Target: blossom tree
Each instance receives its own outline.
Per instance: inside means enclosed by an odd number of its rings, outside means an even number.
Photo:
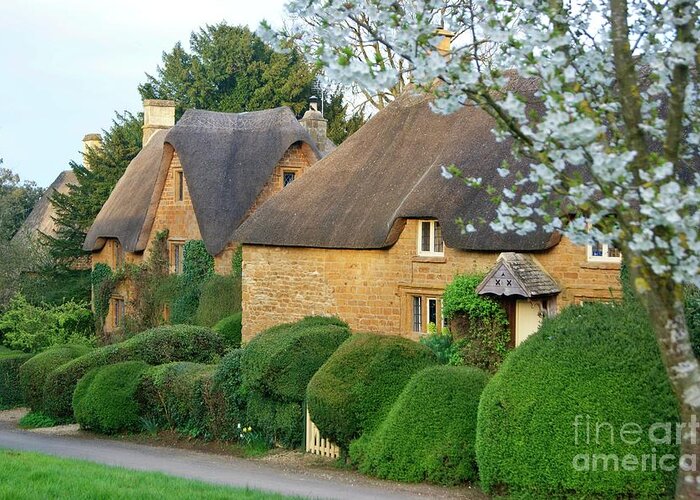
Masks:
[[[395,64],[386,64],[381,55],[388,52],[403,59],[402,71],[409,71],[416,89],[434,94],[434,111],[448,114],[465,105],[478,105],[495,118],[500,139],[513,138],[515,156],[530,159],[529,173],[516,176],[505,163],[498,173],[511,178],[510,187],[499,194],[498,219],[489,222],[494,230],[528,233],[540,226],[557,231],[579,244],[604,243],[621,249],[628,263],[635,291],[649,314],[669,378],[678,398],[684,429],[676,495],[680,498],[700,497],[700,473],[692,466],[700,448],[697,420],[700,409],[700,368],[692,351],[683,308],[683,291],[686,284],[700,285],[700,168],[700,30],[696,0],[403,0],[292,0],[287,6],[292,15],[315,19],[314,39],[307,41],[330,78],[374,91],[390,88],[402,77]],[[385,48],[373,59],[353,58],[352,35],[346,28],[348,20],[364,30],[366,39]],[[468,25],[468,42],[454,44],[449,57],[441,57],[439,28],[457,31]],[[530,78],[536,80],[535,105],[512,82]],[[484,65],[481,51],[495,42],[499,45],[493,64]],[[444,166],[445,177],[462,175],[453,166]],[[276,34],[266,25],[260,30],[273,39]],[[464,223],[468,232],[479,221]],[[464,182],[481,183],[464,175]]]

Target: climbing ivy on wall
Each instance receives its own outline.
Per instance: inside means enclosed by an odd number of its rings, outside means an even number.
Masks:
[[[179,280],[177,296],[172,304],[170,321],[174,324],[193,322],[198,308],[202,284],[214,274],[214,259],[207,251],[203,241],[199,240],[190,240],[184,244],[183,273]]]
[[[109,306],[110,298],[116,286],[116,282],[114,278],[114,274],[110,267],[102,263],[96,263],[91,274],[91,282],[93,293],[93,304],[96,334],[99,336],[103,335],[106,318],[109,311]]]

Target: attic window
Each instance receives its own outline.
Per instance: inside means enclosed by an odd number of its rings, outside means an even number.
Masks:
[[[421,220],[418,224],[418,242],[417,240],[418,255],[423,256],[444,256],[444,245],[442,235],[441,227],[438,221],[434,220]]]
[[[614,263],[621,262],[622,259],[620,250],[611,245],[596,242],[592,245],[587,245],[587,260],[593,262],[610,262]]]
[[[183,270],[184,252],[184,242],[171,242],[171,252],[170,250],[171,258],[171,266],[173,274],[182,274]]]
[[[174,170],[175,184],[175,197],[176,201],[184,201],[184,176],[182,170]]]
[[[295,180],[296,174],[295,172],[291,171],[284,171],[283,174],[283,187],[285,187]]]
[[[122,267],[124,263],[124,251],[119,241],[115,239],[116,240],[112,240],[112,244],[114,269],[118,269]]]

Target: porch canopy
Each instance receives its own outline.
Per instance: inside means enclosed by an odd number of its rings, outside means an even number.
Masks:
[[[488,294],[502,296],[518,296],[530,298],[554,295],[560,293],[560,287],[556,282],[541,266],[534,258],[526,254],[511,252],[505,252],[500,255],[495,266],[478,286],[476,290],[478,294],[483,295]]]

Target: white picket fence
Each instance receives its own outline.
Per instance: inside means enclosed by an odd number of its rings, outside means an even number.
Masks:
[[[326,457],[337,458],[340,456],[340,448],[328,439],[322,438],[319,430],[311,419],[308,409],[306,411],[306,452]]]

